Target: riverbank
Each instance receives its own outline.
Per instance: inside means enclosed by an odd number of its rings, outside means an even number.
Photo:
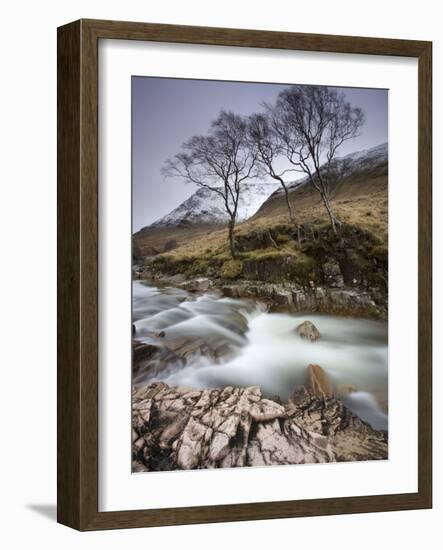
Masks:
[[[211,290],[220,292],[221,296],[257,300],[267,305],[270,311],[307,313],[315,312],[353,317],[384,320],[388,320],[388,307],[387,296],[376,288],[365,290],[353,287],[342,287],[312,286],[306,287],[288,283],[276,283],[254,282],[246,280],[211,279],[200,277],[186,280],[184,276],[178,275],[166,276],[162,274],[148,274],[137,269],[135,273],[135,279],[162,286],[175,286],[197,294]]]
[[[333,235],[328,227],[304,228],[302,242],[298,245],[297,234],[293,226],[281,224],[276,226],[239,231],[236,240],[238,255],[235,260],[229,257],[223,247],[216,249],[207,248],[203,251],[196,245],[192,247],[144,258],[134,268],[134,278],[153,282],[157,284],[176,286],[189,291],[198,292],[216,289],[228,297],[257,299],[265,302],[272,311],[306,312],[319,312],[349,316],[386,320],[388,316],[388,267],[387,244],[367,230],[349,225],[340,227],[340,236]]]

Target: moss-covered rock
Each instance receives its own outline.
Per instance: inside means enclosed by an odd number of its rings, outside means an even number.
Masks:
[[[266,249],[272,247],[278,250],[278,246],[276,240],[279,234],[277,231],[266,228],[258,228],[260,229],[255,229],[245,234],[238,234],[235,238],[235,244],[237,252],[250,252],[250,251]]]
[[[243,275],[245,279],[252,280],[277,283],[280,282],[289,282],[298,284],[304,286],[308,286],[311,281],[315,281],[319,278],[315,263],[312,258],[302,254],[296,255],[291,255],[271,254],[259,255],[244,260],[243,265]]]
[[[220,276],[224,279],[233,279],[237,278],[242,274],[243,268],[243,262],[238,259],[231,259],[224,262],[221,268],[220,272]]]
[[[163,275],[172,276],[182,274],[188,277],[194,277],[199,276],[212,277],[217,276],[219,268],[222,262],[218,258],[204,257],[182,257],[171,254],[160,255],[151,260],[148,267],[152,273],[159,273]]]

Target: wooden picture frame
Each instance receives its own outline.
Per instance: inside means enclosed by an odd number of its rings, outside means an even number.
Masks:
[[[432,226],[431,212],[432,200],[432,46],[431,42],[357,37],[320,35],[93,20],[80,20],[58,28],[58,522],[80,530],[91,530],[294,517],[428,508],[432,507],[432,374],[431,370]],[[100,39],[132,40],[263,48],[418,58],[419,112],[418,128],[419,140],[419,328],[418,387],[419,418],[418,463],[418,493],[288,501],[111,512],[98,512],[98,205],[98,43]]]

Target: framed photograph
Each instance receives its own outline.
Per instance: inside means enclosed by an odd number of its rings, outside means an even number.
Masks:
[[[81,20],[58,28],[58,522],[80,530],[89,530],[428,508],[432,506],[431,240],[432,92],[431,42],[88,20]]]

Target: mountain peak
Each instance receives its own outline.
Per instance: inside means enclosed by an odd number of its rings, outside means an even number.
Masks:
[[[200,187],[187,199],[168,214],[149,226],[151,228],[155,228],[171,226],[198,224],[220,224],[228,222],[228,216],[225,209],[222,196],[215,191],[206,188]],[[274,191],[279,186],[279,182],[271,183],[244,183],[242,186],[239,200],[237,221],[243,221],[251,217]]]

